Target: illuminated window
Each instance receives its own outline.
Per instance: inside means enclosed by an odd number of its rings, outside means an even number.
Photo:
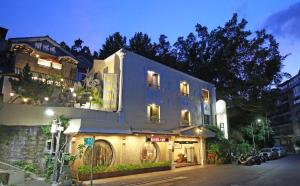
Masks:
[[[52,66],[52,68],[60,70],[62,69],[62,64],[58,63],[54,63],[53,61]]]
[[[160,84],[160,75],[157,73],[153,71],[148,71],[147,78],[147,82],[148,86],[153,87],[159,88]]]
[[[203,102],[208,103],[209,103],[209,91],[204,89],[202,89],[202,98]]]
[[[181,95],[185,96],[189,96],[189,84],[187,82],[183,81],[181,82],[180,83],[180,91]]]
[[[38,59],[38,63],[37,61],[38,65],[39,65],[47,67],[51,67],[51,63],[53,63],[51,61],[39,58]]]
[[[147,106],[147,114],[148,120],[154,123],[159,123],[160,119],[160,106],[155,104],[151,104]]]
[[[181,113],[181,124],[184,125],[190,125],[191,121],[190,116],[190,112],[189,111],[185,109],[186,110],[182,110]]]

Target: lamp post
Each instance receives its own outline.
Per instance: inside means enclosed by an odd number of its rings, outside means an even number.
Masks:
[[[56,116],[56,119],[53,119],[51,127],[51,132],[52,136],[50,153],[51,159],[54,149],[54,144],[55,140],[53,139],[56,139],[55,154],[55,156],[53,166],[53,171],[52,178],[53,184],[51,185],[57,185],[58,177],[58,171],[57,171],[59,155],[59,148],[61,133],[64,129],[61,125],[61,122],[59,116]],[[50,117],[55,115],[54,111],[51,109],[47,109],[45,112],[46,115]]]
[[[252,121],[251,123],[252,137],[253,146],[254,150],[256,147],[255,143],[254,130],[253,124],[254,124]],[[261,121],[261,119],[256,119],[258,120],[255,120],[255,124],[256,122],[260,123]]]

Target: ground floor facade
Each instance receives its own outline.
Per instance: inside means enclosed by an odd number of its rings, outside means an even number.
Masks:
[[[91,138],[95,139],[93,148],[85,146],[81,158],[76,159],[71,168],[77,170],[81,166],[90,166],[93,158],[93,166],[112,166],[118,164],[139,164],[149,162],[171,162],[173,167],[178,167],[194,165],[203,165],[205,161],[205,137],[191,137],[171,135],[155,134],[132,134],[128,135],[112,134],[78,134],[70,137],[70,154],[77,155],[80,153],[78,147],[84,144],[86,139]],[[92,159],[92,152],[93,151],[94,156]]]

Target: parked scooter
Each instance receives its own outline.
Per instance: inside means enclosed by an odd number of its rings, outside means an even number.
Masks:
[[[238,159],[238,164],[245,165],[253,165],[255,162],[255,158],[254,160],[253,156],[248,154],[249,155],[245,154],[241,154],[241,155]]]

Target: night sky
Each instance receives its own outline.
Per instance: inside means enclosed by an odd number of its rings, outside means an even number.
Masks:
[[[15,37],[38,36],[48,35],[58,42],[64,41],[71,46],[75,39],[80,38],[93,50],[98,51],[101,47],[107,36],[118,31],[125,36],[130,37],[136,32],[140,31],[149,34],[153,41],[157,41],[159,35],[163,34],[167,35],[172,43],[180,36],[186,36],[189,32],[194,31],[194,26],[198,23],[206,26],[211,30],[224,23],[231,18],[232,14],[236,12],[240,18],[245,18],[249,23],[247,28],[253,31],[258,29],[267,28],[268,32],[274,34],[277,40],[280,44],[280,49],[282,54],[292,53],[285,62],[284,71],[294,75],[299,71],[300,67],[300,2],[296,0],[204,0],[132,0],[125,1],[109,0],[104,1],[96,0],[53,0],[49,1],[37,0],[10,0],[8,1],[1,1],[0,26],[9,29],[8,38]]]

